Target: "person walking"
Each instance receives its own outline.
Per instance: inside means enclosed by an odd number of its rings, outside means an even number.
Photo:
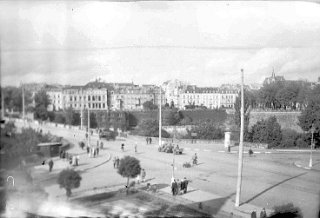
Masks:
[[[251,214],[251,218],[257,218],[256,211],[254,209]]]
[[[188,183],[189,182],[186,178],[185,176],[184,179],[184,193],[187,193]]]
[[[99,153],[99,146],[97,146],[96,150],[96,154],[98,157]]]
[[[88,145],[86,148],[87,150],[87,154],[91,153],[90,152],[90,149]]]
[[[117,157],[116,166],[118,169],[119,167],[120,161],[119,157]]]
[[[135,153],[137,153],[137,143],[135,143]]]
[[[116,168],[116,164],[117,158],[116,155],[113,159],[113,163],[115,169]]]
[[[146,139],[146,143],[148,144],[149,140],[148,136]]]
[[[171,188],[172,194],[174,197],[175,194],[175,189],[176,191],[175,186],[176,183],[174,178],[172,183],[171,184]]]
[[[176,191],[176,195],[179,195],[180,194],[181,186],[181,182],[178,178],[177,181],[177,186]]]
[[[146,173],[144,168],[143,170],[142,168],[141,176],[142,182],[145,182]]]
[[[264,207],[260,213],[260,218],[267,218],[267,216],[265,208]]]
[[[51,158],[49,162],[48,161],[49,168],[49,172],[51,172],[54,164]]]
[[[149,144],[152,144],[152,138],[150,136],[149,140]]]
[[[177,193],[177,188],[178,188],[176,180],[175,179],[172,185],[172,190],[174,197]]]
[[[124,152],[124,142],[123,144],[122,142],[121,147],[122,152]]]
[[[181,181],[181,183],[180,190],[184,193],[185,186],[185,182],[184,177]]]

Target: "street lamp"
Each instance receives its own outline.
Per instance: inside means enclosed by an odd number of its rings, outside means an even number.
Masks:
[[[314,134],[315,128],[313,124],[312,125],[311,132],[312,136],[311,141],[310,153],[309,168],[312,168],[313,163],[312,162],[312,152],[314,144]]]

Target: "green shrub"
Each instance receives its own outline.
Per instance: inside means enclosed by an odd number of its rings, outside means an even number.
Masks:
[[[285,148],[292,147],[296,146],[296,140],[299,136],[299,134],[295,131],[290,129],[286,129],[282,131],[282,138],[280,146]]]

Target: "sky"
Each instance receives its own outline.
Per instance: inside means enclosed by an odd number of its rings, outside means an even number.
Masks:
[[[1,86],[17,85],[23,82],[39,82],[82,85],[93,79],[100,77],[108,82],[133,82],[137,84],[159,84],[171,79],[177,79],[200,86],[217,86],[228,83],[240,83],[240,69],[244,69],[246,83],[262,83],[265,77],[271,76],[273,68],[276,74],[291,80],[304,79],[315,82],[320,74],[320,4],[294,1],[274,2],[263,1],[209,2],[176,1],[164,2],[151,1],[145,2],[64,1],[0,1]]]

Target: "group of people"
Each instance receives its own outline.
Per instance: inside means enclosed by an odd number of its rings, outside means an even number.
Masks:
[[[146,139],[146,143],[149,144],[153,143],[152,142],[152,138],[151,137],[147,137]]]
[[[171,184],[171,188],[172,194],[173,196],[185,193],[187,193],[188,184],[189,182],[186,178],[185,176],[180,182],[178,178],[177,180],[173,178],[172,179]]]
[[[116,156],[113,158],[113,162],[114,168],[118,168],[120,163],[120,160],[118,156]]]
[[[260,218],[267,218],[267,214],[265,209],[264,207],[260,213]],[[251,218],[257,218],[257,215],[255,209],[251,214]]]
[[[93,147],[86,146],[88,147],[85,149],[87,149],[87,153],[89,157],[95,157],[99,155],[99,149],[100,151],[99,146]]]
[[[141,179],[141,182],[145,182],[146,173],[145,169],[141,169],[141,171],[140,176],[139,174],[136,178],[138,185],[140,182]]]

